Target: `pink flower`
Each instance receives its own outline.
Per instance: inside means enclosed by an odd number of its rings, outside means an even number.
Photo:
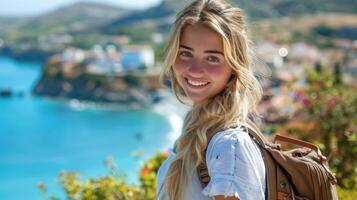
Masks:
[[[312,103],[309,99],[305,98],[303,98],[301,102],[302,102],[303,106],[305,106],[306,107],[311,105]]]
[[[299,90],[300,91],[296,91],[295,94],[294,94],[297,99],[299,99],[303,97],[304,97],[304,93],[303,92]]]
[[[327,101],[327,106],[330,110],[334,108],[337,103],[338,99],[336,96],[334,96],[330,97]]]
[[[322,85],[322,83],[320,82],[315,82],[313,83],[313,87],[314,87],[318,89],[320,89]]]

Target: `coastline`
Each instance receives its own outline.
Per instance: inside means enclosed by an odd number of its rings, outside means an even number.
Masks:
[[[181,134],[183,123],[185,116],[189,109],[189,107],[185,105],[184,105],[176,99],[174,95],[169,96],[171,97],[166,98],[161,102],[153,107],[153,110],[158,113],[166,117],[171,125],[172,129],[167,135],[167,138],[165,138],[168,142],[165,146],[161,148],[161,151],[167,151],[173,148],[174,143]]]
[[[0,57],[9,57],[18,61],[27,62],[44,62],[50,58],[52,56],[60,52],[61,51],[46,51],[34,48],[20,51],[21,50],[16,50],[12,47],[7,45],[8,46],[0,46]]]

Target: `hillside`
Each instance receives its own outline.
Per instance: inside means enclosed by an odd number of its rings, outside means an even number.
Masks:
[[[172,23],[174,15],[190,1],[188,0],[181,1],[173,0],[163,0],[160,4],[146,10],[137,11],[129,10],[105,4],[81,2],[66,6],[39,16],[23,18],[10,18],[0,17],[0,37],[7,39],[15,40],[23,38],[31,39],[36,38],[40,35],[44,35],[52,33],[69,33],[73,34],[80,33],[127,34],[132,34],[152,32],[156,31],[164,33],[168,31]],[[357,1],[351,0],[302,0],[298,1],[290,0],[228,0],[234,5],[241,7],[245,12],[249,21],[259,21],[264,19],[268,19],[284,17],[296,17],[308,14],[329,13],[345,13],[356,14]]]
[[[12,18],[0,17],[0,39],[4,40],[6,45],[0,48],[0,53],[19,58],[36,58],[40,55],[46,55],[40,57],[47,58],[46,54],[52,54],[51,51],[57,52],[63,49],[64,45],[53,45],[46,48],[46,42],[39,46],[39,38],[44,35],[47,39],[51,34],[58,38],[63,33],[70,34],[72,38],[71,42],[65,44],[85,49],[89,49],[95,44],[108,38],[112,35],[118,35],[122,34],[129,35],[133,43],[142,43],[149,44],[152,40],[152,33],[157,32],[161,33],[166,36],[172,24],[175,14],[187,4],[190,0],[163,0],[160,4],[145,10],[129,10],[110,5],[95,3],[75,3],[41,15],[37,16],[22,18]],[[298,1],[288,0],[229,0],[233,5],[241,7],[246,14],[252,34],[258,37],[263,36],[270,32],[274,32],[281,35],[283,39],[289,39],[292,33],[300,37],[308,35],[313,36],[304,30],[313,28],[316,26],[324,25],[337,28],[333,31],[336,36],[354,39],[356,30],[356,16],[357,1],[349,0],[302,0]],[[156,52],[162,50],[164,45],[160,44],[154,47]],[[289,34],[285,33],[290,30]]]
[[[272,18],[299,16],[307,14],[314,14],[330,12],[339,13],[356,13],[357,1],[351,0],[302,0],[298,1],[290,0],[229,0],[233,5],[241,7],[246,13],[248,20],[253,21],[258,21],[263,19]],[[105,33],[112,33],[121,29],[130,27],[140,32],[143,28],[159,31],[168,31],[169,28],[177,11],[181,9],[189,1],[164,0],[161,4],[144,11],[139,11],[113,21],[102,27],[101,30]]]
[[[315,45],[319,37],[322,35],[327,42],[332,38],[341,38],[355,40],[357,39],[357,15],[345,13],[321,13],[319,14],[312,14],[295,17],[286,17],[262,20],[254,22],[249,24],[250,26],[251,36],[256,40],[263,39],[272,34],[276,35],[274,37],[280,41],[285,41],[285,42],[294,40],[293,37],[298,40],[307,40]],[[324,37],[328,35],[328,38]]]
[[[23,21],[25,20],[20,18],[14,17],[0,17],[0,36],[5,35],[5,34],[8,30],[12,30],[16,28],[19,22]]]
[[[59,8],[56,10],[37,16],[22,18],[10,18],[0,17],[0,25],[5,28],[0,29],[0,36],[12,39],[21,38],[31,38],[40,35],[54,33],[75,32],[95,27],[112,20],[117,19],[131,12],[130,10],[117,7],[105,4],[81,2]]]
[[[298,0],[300,1],[292,0],[263,0],[265,1],[257,0],[229,0],[234,5],[239,6],[246,11],[247,15],[253,20],[256,20],[268,18],[283,17],[296,16],[308,14],[313,14],[329,12],[340,13],[356,13],[357,2],[353,0]]]

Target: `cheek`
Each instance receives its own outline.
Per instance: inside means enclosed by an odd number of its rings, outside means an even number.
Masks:
[[[181,87],[182,87],[182,74],[183,74],[185,70],[187,65],[178,59],[177,58],[173,66],[173,70],[176,81],[178,82]]]
[[[174,72],[176,76],[182,74],[182,71],[183,73],[186,69],[187,64],[183,61],[179,59],[176,59],[176,60],[173,67],[174,71]]]
[[[206,69],[207,73],[216,75],[220,75],[224,74],[224,69],[223,71],[222,67],[218,66],[210,66],[206,67]]]
[[[230,77],[231,73],[231,69],[229,67],[225,66],[226,67],[218,66],[216,67],[210,67],[206,69],[208,70],[206,70],[208,74],[209,74],[213,77],[221,81],[225,81]]]

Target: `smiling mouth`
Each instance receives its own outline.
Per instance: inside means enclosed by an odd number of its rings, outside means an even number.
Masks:
[[[205,87],[211,83],[209,82],[194,81],[187,79],[189,78],[184,78],[186,82],[190,87],[191,88],[196,89],[200,89]]]

